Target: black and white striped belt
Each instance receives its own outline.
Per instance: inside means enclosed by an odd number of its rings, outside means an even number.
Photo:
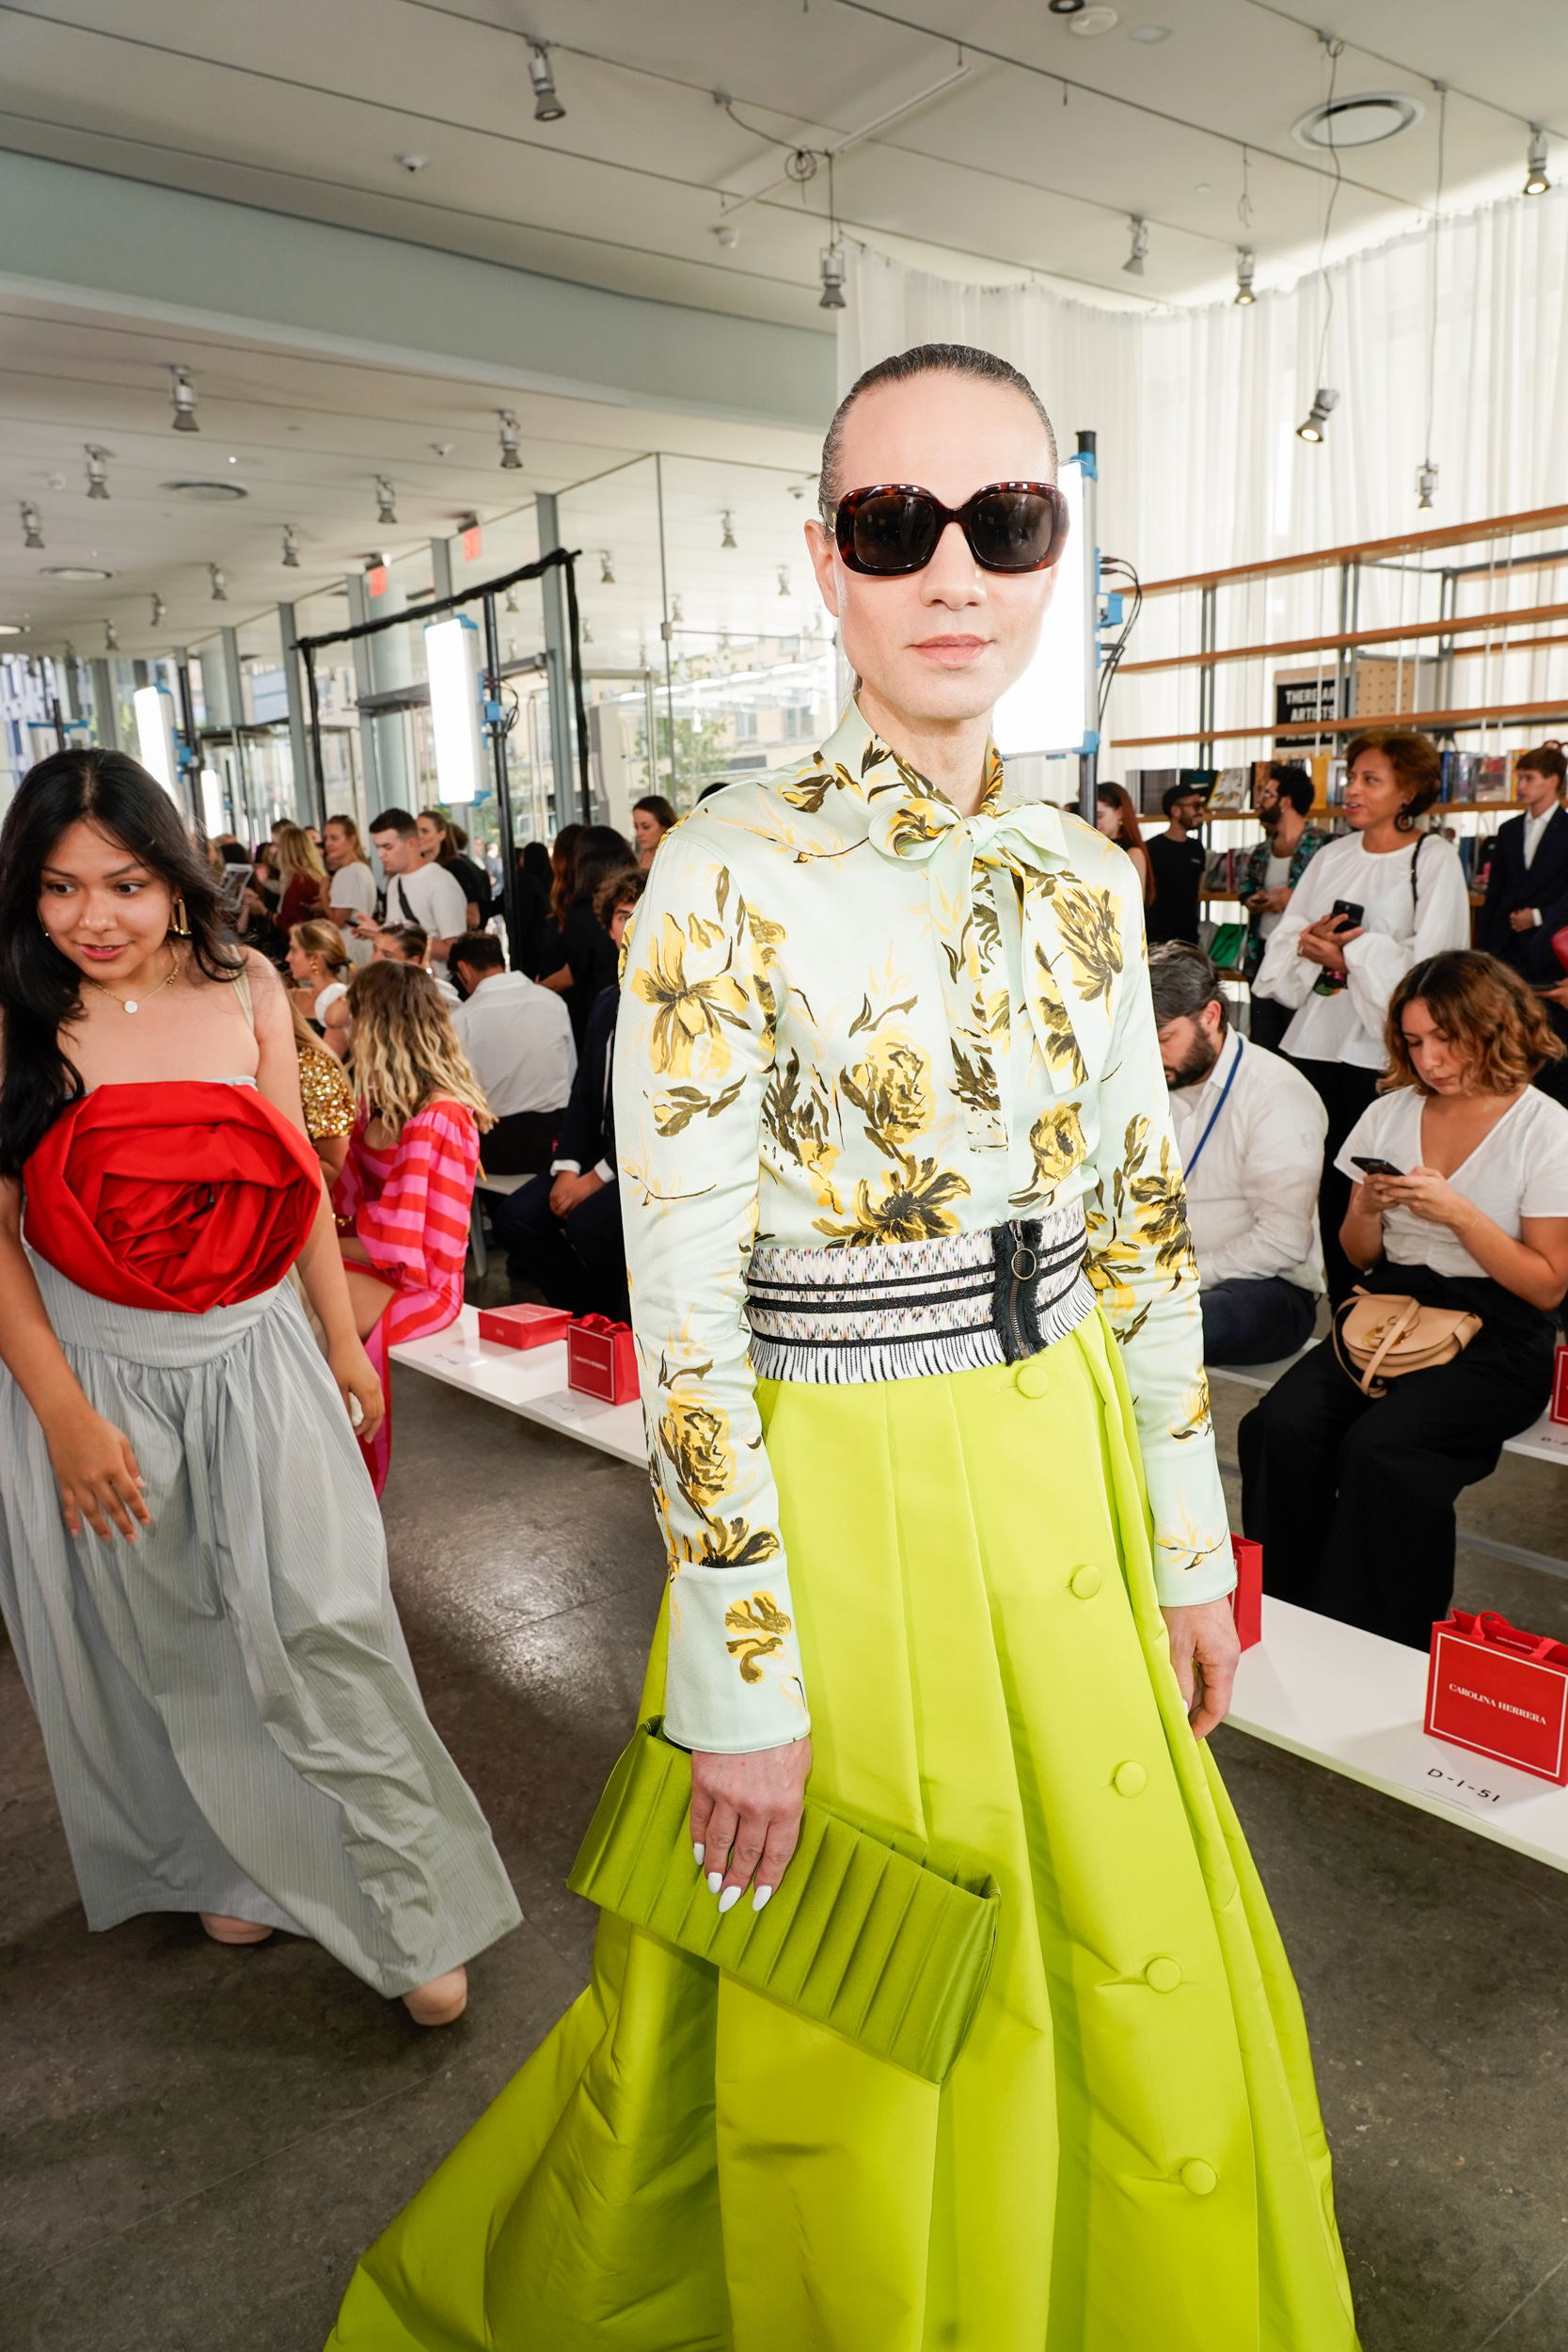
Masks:
[[[749,1265],[747,1312],[752,1333],[750,1358],[757,1377],[819,1383],[863,1382],[934,1375],[1022,1360],[1068,1334],[1092,1311],[1096,1296],[1085,1269],[1086,1237],[1082,1203],[1076,1201],[1039,1217],[923,1241],[832,1248],[758,1245]]]

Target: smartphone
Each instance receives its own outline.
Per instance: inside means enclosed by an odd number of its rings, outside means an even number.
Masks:
[[[1353,1164],[1369,1175],[1399,1177],[1406,1173],[1384,1158],[1353,1155]]]
[[[1331,919],[1353,926],[1360,926],[1364,914],[1364,907],[1360,904],[1340,899],[1334,902],[1330,911]]]

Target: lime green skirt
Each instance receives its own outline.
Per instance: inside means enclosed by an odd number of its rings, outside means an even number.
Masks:
[[[814,1728],[813,1791],[854,1812],[983,1856],[1004,1890],[996,1962],[971,2037],[940,2090],[614,1917],[602,1918],[591,1986],[358,2267],[329,2352],[1354,2352],[1356,2342],[1303,2019],[1282,1946],[1215,1767],[1186,1724],[1154,1595],[1133,1420],[1115,1349],[1098,1314],[1029,1365],[879,1385],[762,1387]],[[662,1705],[663,1626],[650,1665],[643,1713]]]

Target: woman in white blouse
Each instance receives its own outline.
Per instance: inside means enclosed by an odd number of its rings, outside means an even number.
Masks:
[[[1438,834],[1418,831],[1418,819],[1438,799],[1441,756],[1428,738],[1406,731],[1371,728],[1350,742],[1344,813],[1352,831],[1324,847],[1309,863],[1266,950],[1256,982],[1263,994],[1296,1009],[1280,1045],[1313,1085],[1327,1109],[1329,1125],[1319,1212],[1328,1293],[1338,1307],[1356,1278],[1338,1240],[1350,1189],[1335,1164],[1347,1134],[1372,1099],[1387,1060],[1384,1033],[1391,994],[1415,962],[1442,951],[1469,946],[1469,897],[1457,851]]]
[[[1480,1315],[1481,1330],[1452,1361],[1389,1381],[1382,1397],[1369,1398],[1338,1359],[1332,1336],[1291,1370],[1240,1425],[1245,1532],[1262,1543],[1266,1588],[1279,1597],[1424,1650],[1453,1593],[1456,1495],[1496,1468],[1502,1443],[1535,1422],[1550,1397],[1557,1309],[1568,1288],[1568,1112],[1529,1083],[1562,1050],[1532,990],[1498,960],[1469,950],[1440,955],[1416,967],[1396,991],[1387,1024],[1392,1072],[1338,1154],[1351,1194],[1339,1238],[1366,1290]]]

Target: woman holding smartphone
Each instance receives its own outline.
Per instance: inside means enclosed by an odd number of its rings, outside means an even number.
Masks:
[[[1391,1070],[1338,1155],[1351,1197],[1338,1239],[1365,1289],[1481,1316],[1481,1329],[1451,1361],[1389,1380],[1382,1396],[1369,1397],[1338,1359],[1332,1337],[1292,1367],[1240,1425],[1245,1533],[1263,1543],[1266,1588],[1278,1597],[1424,1650],[1453,1593],[1456,1495],[1496,1468],[1502,1443],[1536,1421],[1550,1396],[1557,1308],[1568,1288],[1568,1112],[1530,1083],[1540,1068],[1564,1055],[1534,991],[1498,960],[1466,949],[1419,963],[1396,989],[1386,1029]]]
[[[1441,756],[1427,737],[1405,731],[1372,728],[1350,742],[1344,815],[1352,830],[1319,851],[1307,868],[1267,947],[1254,987],[1294,1011],[1280,1049],[1296,1062],[1324,1103],[1329,1121],[1319,1215],[1329,1297],[1337,1308],[1357,1279],[1338,1240],[1349,1200],[1349,1184],[1338,1165],[1347,1134],[1373,1098],[1386,1057],[1385,1032],[1390,997],[1413,963],[1444,950],[1467,947],[1470,932],[1468,892],[1456,850],[1438,835],[1417,831],[1417,820],[1438,799]]]

